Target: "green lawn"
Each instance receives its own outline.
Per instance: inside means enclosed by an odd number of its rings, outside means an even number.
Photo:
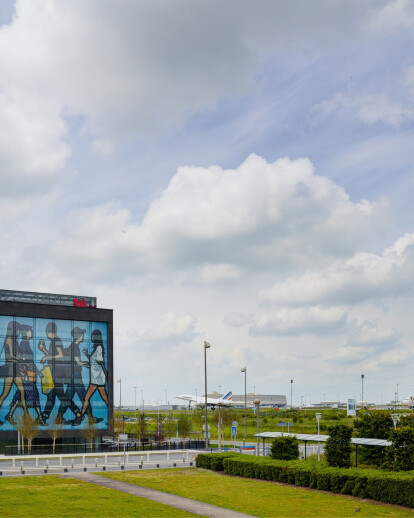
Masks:
[[[395,506],[380,505],[348,497],[277,484],[269,482],[232,477],[199,469],[190,468],[188,469],[174,469],[154,471],[125,472],[109,472],[99,474],[107,477],[175,494],[260,517],[346,517],[355,516],[355,510],[361,508],[358,516],[381,517],[414,517],[414,511],[402,509]]]
[[[84,518],[147,517],[192,518],[196,515],[141,498],[74,479],[50,475],[38,477],[30,477],[0,478],[0,517],[45,518],[75,518],[80,517]]]

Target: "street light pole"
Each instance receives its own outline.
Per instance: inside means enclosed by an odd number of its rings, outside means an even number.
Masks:
[[[135,394],[135,421],[137,418],[137,410],[136,395],[136,391],[138,387],[134,386]]]
[[[399,394],[398,390],[399,386],[399,383],[397,383],[396,386],[397,387],[396,394],[396,401],[397,407],[398,409],[399,399]]]
[[[322,414],[320,413],[316,413],[315,415],[317,420],[318,428],[318,437],[320,434],[320,422]],[[320,442],[318,439],[318,461],[320,461]]]
[[[256,398],[253,402],[256,407],[257,421],[257,434],[260,434],[259,433],[260,427],[259,418],[260,420],[259,414],[259,410],[260,400]],[[257,435],[257,441],[256,452],[256,456],[259,456],[260,452],[259,451],[259,436]]]
[[[140,389],[142,401],[142,412],[144,415],[144,404],[143,391],[144,390]]]
[[[364,374],[361,374],[362,393],[362,397],[361,406],[363,409],[364,405]]]
[[[243,443],[245,446],[245,443],[247,439],[247,394],[246,390],[247,384],[246,385],[247,368],[245,367],[241,369],[241,372],[244,372],[244,379],[245,383],[244,392],[244,396],[245,416],[245,435]]]
[[[221,428],[222,424],[221,419],[221,410],[222,404],[220,401],[218,404],[219,412],[218,431],[218,448],[221,453],[221,447],[222,443],[221,438]]]
[[[290,397],[291,401],[291,405],[290,406],[292,411],[293,407],[292,400],[292,393],[293,379],[290,380],[291,388],[291,399]]]
[[[116,380],[118,384],[119,382],[120,388],[120,394],[119,398],[120,396],[119,403],[119,410],[121,410],[122,403],[120,402],[122,401],[121,398],[121,388],[122,382],[121,377]]]
[[[208,417],[207,404],[207,370],[206,351],[209,347],[210,349],[210,343],[206,341],[204,341],[204,357],[205,379],[205,448],[208,449],[209,443]]]

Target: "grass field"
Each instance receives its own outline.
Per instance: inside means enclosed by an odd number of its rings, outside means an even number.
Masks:
[[[48,518],[88,518],[145,517],[194,518],[196,515],[141,498],[73,479],[63,478],[56,476],[43,476],[39,477],[30,477],[0,478],[0,517],[27,518],[35,517]]]
[[[358,516],[381,517],[414,517],[414,511],[404,509],[394,506],[381,505],[352,498],[262,481],[232,477],[204,470],[188,468],[153,471],[125,472],[109,472],[101,475],[111,478],[171,493],[260,517],[342,517],[355,516],[356,509],[360,508]]]

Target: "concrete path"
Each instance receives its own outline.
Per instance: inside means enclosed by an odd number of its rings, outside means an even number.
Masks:
[[[111,479],[90,473],[71,473],[73,474],[61,475],[61,477],[65,477],[76,478],[88,482],[154,501],[173,507],[192,513],[211,518],[245,518],[253,516],[198,501],[136,485]]]

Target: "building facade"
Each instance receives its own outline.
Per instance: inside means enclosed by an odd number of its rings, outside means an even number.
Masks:
[[[85,297],[0,290],[0,343],[1,347],[0,362],[0,439],[13,439],[24,416],[36,423],[40,437],[48,437],[48,429],[58,426],[62,428],[64,437],[79,437],[83,428],[94,426],[97,436],[107,435],[113,415],[113,310],[98,308],[95,297]]]

